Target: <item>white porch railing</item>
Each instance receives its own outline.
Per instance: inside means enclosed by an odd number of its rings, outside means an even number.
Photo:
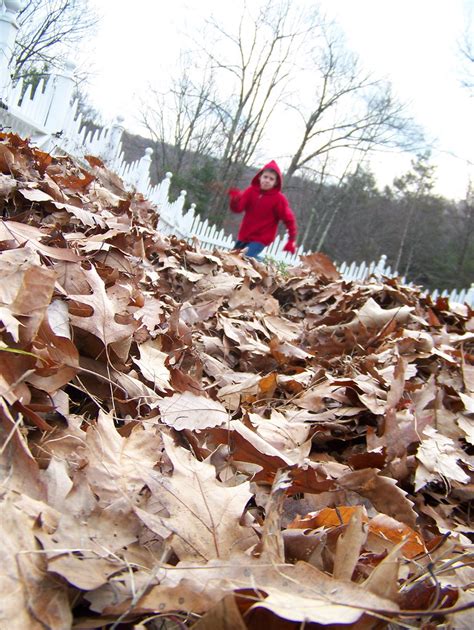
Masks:
[[[95,155],[102,159],[110,169],[118,173],[127,185],[136,189],[156,205],[160,216],[158,226],[159,230],[165,234],[174,234],[189,241],[197,239],[204,248],[233,249],[234,238],[196,215],[194,203],[185,211],[186,191],[182,190],[177,200],[169,200],[169,191],[172,174],[167,172],[165,178],[159,185],[151,186],[150,171],[153,149],[147,148],[141,159],[129,164],[125,162],[121,146],[123,130],[122,119],[118,118],[112,125],[93,131],[82,125],[82,116],[78,112],[78,101],[71,103],[74,89],[73,64],[66,65],[63,71],[41,80],[33,92],[32,86],[24,86],[21,79],[13,86],[8,68],[18,28],[16,17],[21,3],[17,0],[0,0],[0,124],[4,131],[12,131],[23,137],[28,137],[33,144],[50,153],[67,153],[80,160],[87,154]],[[338,267],[345,280],[366,280],[370,275],[392,277],[397,275],[386,263],[386,256],[382,256],[378,262],[351,264],[343,263]],[[275,260],[290,264],[298,263],[300,255],[305,253],[300,246],[295,256],[283,251],[285,240],[279,237],[264,252]],[[474,284],[468,289],[432,293],[433,297],[441,295],[455,302],[465,302],[474,307]]]

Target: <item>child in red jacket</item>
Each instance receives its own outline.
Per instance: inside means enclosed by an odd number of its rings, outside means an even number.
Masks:
[[[288,241],[283,250],[294,254],[296,250],[295,242],[297,230],[295,217],[289,206],[287,199],[281,191],[282,183],[282,177],[280,169],[275,161],[271,161],[262,168],[253,178],[250,186],[243,191],[233,188],[229,190],[230,204],[231,210],[236,213],[245,213],[239,229],[237,240],[235,244],[235,249],[246,249],[246,256],[257,258],[264,248],[272,243],[276,237],[279,221],[283,221],[288,231]]]

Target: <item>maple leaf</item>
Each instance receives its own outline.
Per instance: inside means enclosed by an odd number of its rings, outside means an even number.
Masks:
[[[162,475],[148,475],[148,484],[157,500],[167,511],[169,516],[154,515],[139,508],[135,510],[138,515],[148,527],[162,536],[163,534],[171,536],[170,543],[180,560],[193,560],[206,561],[212,558],[226,559],[240,551],[250,548],[256,541],[256,537],[252,530],[239,524],[246,505],[251,497],[249,482],[228,488],[216,480],[216,471],[210,463],[198,461],[189,451],[174,445],[172,439],[163,434],[163,438],[166,451],[173,465],[173,474],[169,478]]]

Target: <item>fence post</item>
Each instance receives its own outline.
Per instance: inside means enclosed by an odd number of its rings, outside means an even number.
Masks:
[[[377,264],[374,270],[374,273],[375,277],[379,278],[383,275],[385,274],[386,270],[385,266],[387,259],[387,255],[383,254]]]
[[[150,183],[150,168],[152,160],[153,149],[150,147],[145,148],[145,154],[140,160],[138,164],[138,171],[136,181],[136,187],[139,192],[146,194],[148,188]]]
[[[122,116],[117,116],[115,120],[111,126],[109,131],[106,145],[100,157],[110,166],[114,166],[119,156],[121,144],[121,141],[124,129],[123,123],[124,119]]]
[[[465,300],[466,303],[472,308],[474,308],[474,281],[470,286],[466,293]]]
[[[73,72],[75,68],[74,64],[66,61],[64,70],[50,79],[54,82],[50,105],[44,121],[44,127],[51,133],[57,133],[62,132],[67,113],[69,112],[71,105],[71,100],[74,88],[74,83]]]
[[[16,20],[17,15],[23,7],[23,2],[20,0],[0,0],[0,98],[4,97],[11,84],[10,70],[9,66],[11,59],[19,26]]]

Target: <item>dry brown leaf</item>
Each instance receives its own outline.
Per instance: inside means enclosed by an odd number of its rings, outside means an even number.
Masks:
[[[64,577],[70,583],[83,590],[92,590],[106,583],[112,575],[128,571],[126,556],[128,547],[138,539],[140,523],[133,513],[122,514],[97,509],[92,512],[78,517],[69,513],[61,514],[56,528],[36,527],[35,536],[41,543],[48,561],[48,569]]]
[[[394,370],[393,379],[390,384],[390,388],[387,394],[387,409],[393,409],[396,407],[403,395],[405,384],[407,368],[407,362],[401,356],[398,360]]]
[[[413,508],[413,504],[407,497],[407,493],[397,486],[396,480],[386,477],[377,474],[377,471],[373,469],[364,469],[352,472],[344,475],[337,480],[338,485],[346,489],[354,491],[370,500],[376,509],[380,512],[396,518],[411,527],[415,526],[417,515]]]
[[[401,522],[384,514],[379,514],[369,521],[369,532],[390,541],[396,545],[402,544],[401,549],[405,557],[410,559],[426,553],[426,548],[419,534],[411,528]]]
[[[465,591],[461,591],[456,603],[456,607],[465,608],[449,616],[448,618],[453,630],[471,630],[474,626],[474,610],[472,589]]]
[[[450,438],[446,437],[431,427],[426,427],[423,433],[426,438],[422,440],[417,452],[417,458],[420,462],[417,468],[415,482],[415,490],[418,490],[430,482],[444,477],[450,480],[455,480],[461,483],[468,483],[470,479],[469,475],[464,471],[458,463],[458,461],[462,461],[469,465],[469,460],[465,454]]]
[[[112,375],[112,380],[119,385],[124,393],[124,396],[128,396],[132,400],[136,402],[139,408],[144,405],[148,405],[151,409],[155,409],[162,400],[162,396],[157,393],[137,378],[137,373],[133,371],[126,374],[119,372]]]
[[[161,457],[161,439],[159,435],[154,435],[152,430],[146,430],[139,425],[135,426],[128,437],[121,437],[116,429],[111,415],[100,412],[96,423],[88,429],[86,439],[88,465],[86,469],[87,480],[99,499],[99,505],[111,512],[122,512],[130,511],[135,504],[138,494],[145,484],[145,480]]]
[[[16,189],[18,185],[16,179],[15,179],[9,175],[7,175],[0,173],[0,195],[3,199],[7,199],[12,191]]]
[[[157,578],[152,571],[140,579],[141,575],[135,575],[132,583],[126,574],[119,576],[115,581],[113,577],[101,587],[87,594],[86,598],[90,603],[91,610],[101,614],[101,619],[108,615],[113,615],[112,621],[116,620],[117,616],[133,610],[133,614],[164,614],[179,611],[191,612],[199,615],[211,609],[218,604],[221,593],[217,589],[206,591],[205,585],[201,586],[191,580],[184,577],[177,586],[167,586],[156,584]],[[159,571],[157,575],[161,575],[164,571]]]
[[[366,547],[377,546],[377,548],[390,549],[394,546],[401,547],[403,556],[410,559],[426,553],[426,548],[420,535],[410,527],[384,514],[379,514],[370,520],[364,510],[360,516],[361,523],[367,524],[364,541],[367,539],[367,531],[370,535]],[[309,513],[302,517],[297,516],[289,526],[290,529],[299,529],[336,528],[342,525],[348,525],[360,509],[356,506],[337,506],[337,508],[326,508],[314,513]]]
[[[356,506],[338,506],[337,510],[332,508],[324,508],[316,512],[312,512],[302,516],[297,516],[288,526],[289,529],[302,529],[309,528],[316,529],[322,527],[336,527],[348,524],[352,518],[356,513],[358,509]]]
[[[213,561],[204,570],[182,563],[174,570],[168,572],[161,584],[178,586],[179,580],[185,577],[197,583],[197,588],[215,596],[220,589],[222,597],[235,589],[250,589],[257,600],[253,608],[263,607],[284,619],[300,622],[313,622],[325,624],[346,624],[355,623],[364,614],[373,611],[388,614],[396,614],[398,607],[393,601],[376,596],[358,585],[330,577],[305,562],[299,562],[295,565],[282,564],[272,565],[261,565],[243,560],[232,564]]]
[[[466,441],[470,444],[474,446],[474,419],[467,416],[460,415],[456,420],[458,425],[462,430],[464,432]]]
[[[298,421],[298,419],[293,420],[289,420],[281,413],[273,409],[269,418],[264,418],[258,414],[252,413],[248,415],[250,423],[255,427],[257,434],[274,447],[290,461],[295,464],[302,463],[309,454],[311,447],[311,441],[310,437],[312,432],[311,427],[308,423]]]
[[[81,222],[84,226],[93,227],[99,226],[105,228],[107,224],[105,220],[100,216],[96,213],[93,213],[81,207],[79,207],[69,204],[61,202],[53,201],[53,205],[57,208],[66,210],[70,214],[71,214]]]
[[[268,501],[265,507],[265,519],[261,542],[261,551],[260,558],[262,562],[273,564],[283,563],[285,559],[285,554],[284,543],[281,528],[282,515],[285,497],[291,485],[291,473],[287,470],[283,469],[278,471],[275,476]]]
[[[196,430],[225,425],[229,420],[229,416],[228,412],[222,404],[207,397],[202,395],[196,395],[191,392],[183,392],[161,400],[158,404],[163,422],[177,430],[187,429]]]
[[[464,360],[462,366],[462,371],[464,383],[467,392],[474,393],[474,365],[467,364]]]
[[[300,337],[302,330],[301,324],[296,324],[281,317],[272,316],[266,315],[263,320],[270,333],[275,334],[279,341],[285,341],[289,342],[294,341]]]
[[[71,323],[79,328],[90,332],[101,340],[105,346],[114,345],[114,349],[118,352],[120,357],[127,357],[132,335],[137,326],[136,322],[124,324],[116,322],[117,308],[108,295],[103,280],[93,266],[90,270],[82,269],[83,274],[92,291],[92,295],[69,295],[69,298],[93,307],[93,314],[88,317],[82,317],[71,315]],[[119,342],[125,342],[124,348]]]
[[[40,478],[38,463],[31,453],[25,434],[20,429],[18,419],[16,422],[9,409],[5,399],[0,397],[0,479],[3,488],[13,490],[21,494],[23,493],[35,499],[42,500],[46,499],[47,492],[43,482]],[[2,383],[0,377],[0,388]]]
[[[236,603],[234,595],[228,595],[221,600],[198,621],[192,627],[196,630],[208,630],[212,628],[223,630],[247,630],[247,626],[242,617]]]
[[[46,572],[46,564],[44,555],[40,553],[32,531],[34,520],[15,504],[13,496],[2,497],[0,528],[0,590],[2,594],[2,604],[0,608],[0,627],[11,630],[41,630],[47,627],[53,630],[63,630],[72,626],[72,615],[69,604],[66,587]]]
[[[25,380],[35,387],[52,395],[72,380],[79,371],[79,358],[76,346],[70,339],[54,334],[49,325],[48,321],[43,320],[32,345],[32,351],[38,359],[36,368],[33,374],[28,375]]]
[[[159,390],[164,391],[170,388],[170,373],[165,364],[168,358],[167,354],[161,351],[161,344],[156,340],[150,340],[138,346],[140,354],[140,359],[133,359],[135,363],[140,369],[141,373],[145,379],[152,383]]]
[[[364,587],[371,592],[382,597],[396,601],[398,596],[399,558],[401,554],[401,550],[404,545],[404,542],[399,542],[375,568],[364,583]]]
[[[19,192],[24,198],[30,201],[37,202],[51,202],[55,201],[53,197],[46,193],[41,190],[34,188],[26,188],[24,189],[20,189]]]
[[[246,310],[248,309],[255,313],[257,311],[262,311],[267,314],[277,316],[279,313],[279,303],[275,298],[260,290],[256,289],[249,289],[247,281],[238,290],[233,292],[228,301],[229,307],[232,310]]]
[[[166,452],[173,465],[173,472],[170,478],[156,474],[148,476],[148,484],[157,500],[167,511],[169,516],[163,516],[136,509],[138,515],[148,527],[162,536],[165,531],[170,537],[170,543],[180,560],[197,560],[202,562],[215,558],[225,559],[251,547],[256,541],[255,535],[249,527],[242,527],[239,523],[247,503],[251,497],[250,486],[248,482],[230,488],[217,481],[215,467],[205,462],[200,462],[188,451],[174,445],[172,439],[163,434]]]
[[[321,275],[331,280],[336,281],[340,279],[340,275],[330,258],[321,252],[317,252],[307,255],[301,256],[301,260],[305,265],[309,267],[312,272],[318,275]]]
[[[197,283],[197,289],[200,291],[199,296],[200,302],[214,300],[223,297],[227,297],[231,295],[236,288],[242,284],[242,279],[225,274],[221,274],[220,276],[203,276]]]
[[[459,396],[461,399],[467,412],[470,413],[474,413],[474,396],[459,392]]]
[[[5,281],[1,283],[0,300],[11,316],[21,323],[17,328],[12,321],[14,336],[23,346],[32,340],[45,316],[46,311],[51,301],[56,277],[54,271],[39,266],[39,261],[34,253],[29,250],[20,251],[14,250],[0,253],[0,271]]]
[[[350,325],[353,325],[359,322],[369,329],[374,328],[380,328],[386,325],[393,320],[399,323],[406,323],[409,319],[413,308],[405,305],[397,308],[387,309],[381,308],[373,298],[369,298],[362,308],[357,311],[355,321]]]
[[[104,627],[122,622],[144,628],[160,613],[207,614],[201,624],[224,624],[223,616],[236,612],[234,625],[277,628],[315,623],[368,629],[380,624],[379,614],[399,624],[419,622],[398,614],[394,601],[425,612],[433,628],[446,621],[435,606],[465,605],[470,576],[466,558],[470,550],[468,501],[472,499],[473,385],[472,350],[474,319],[468,306],[430,300],[395,279],[344,283],[328,258],[316,253],[285,273],[233,253],[209,253],[157,230],[157,210],[142,196],[129,191],[99,160],[89,157],[93,175],[65,156],[53,158],[11,134],[0,134],[0,190],[6,211],[16,219],[0,223],[0,320],[0,405],[2,510],[8,492],[14,491],[17,531],[8,531],[22,584],[30,595],[19,602],[22,626],[69,627],[48,585],[44,593],[38,586],[68,582],[68,600],[59,595],[76,627]],[[32,556],[28,549],[32,525],[44,549]],[[316,565],[274,565],[283,559],[282,538],[287,556]],[[163,453],[162,433],[170,432],[186,451],[166,437],[168,454]],[[291,476],[283,490],[278,470],[287,467]],[[433,585],[426,572],[429,561],[441,587]],[[412,527],[417,516],[426,540]],[[409,561],[398,567],[397,553]],[[359,588],[349,579],[366,580]]]
[[[83,259],[70,249],[53,247],[44,244],[39,240],[46,235],[41,230],[33,226],[13,221],[6,221],[0,220],[0,241],[8,241],[12,240],[17,242],[18,246],[27,246],[41,254],[54,259],[73,262],[79,262]]]
[[[334,563],[333,575],[335,579],[347,580],[351,580],[355,568],[358,561],[362,546],[365,542],[367,538],[367,531],[363,521],[363,508],[357,507],[350,519],[347,527],[343,534],[340,535],[337,541]]]

